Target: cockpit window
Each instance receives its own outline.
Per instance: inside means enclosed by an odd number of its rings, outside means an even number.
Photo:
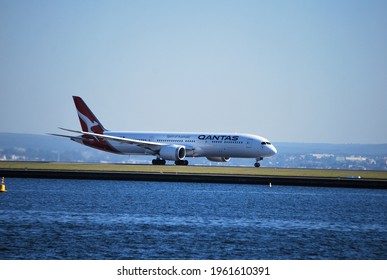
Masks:
[[[269,142],[261,142],[261,145],[271,145],[271,143]]]

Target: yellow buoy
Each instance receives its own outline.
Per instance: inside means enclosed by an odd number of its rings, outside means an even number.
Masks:
[[[2,179],[0,188],[0,192],[7,192],[5,185],[5,181],[4,183],[5,180],[3,176]]]

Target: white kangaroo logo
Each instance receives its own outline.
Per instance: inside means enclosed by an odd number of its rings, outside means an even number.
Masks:
[[[84,115],[80,112],[78,110],[78,115],[80,119],[82,119],[85,124],[86,124],[87,128],[87,132],[93,132],[92,128],[95,127],[99,126],[99,123],[95,121],[91,122],[91,121],[88,117]]]

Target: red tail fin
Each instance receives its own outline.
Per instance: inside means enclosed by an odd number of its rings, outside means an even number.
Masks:
[[[83,131],[96,133],[101,134],[106,130],[86,104],[81,98],[77,96],[73,96],[74,101],[78,114],[81,126]]]

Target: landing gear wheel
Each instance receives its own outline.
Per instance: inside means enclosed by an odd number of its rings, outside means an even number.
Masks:
[[[153,161],[152,159],[152,164],[155,165],[165,165],[166,163],[166,161],[161,159],[154,159]]]
[[[259,161],[263,160],[263,157],[258,157],[260,158],[256,158],[256,163],[253,165],[257,168],[261,167],[260,166],[260,165]]]
[[[179,165],[186,166],[188,165],[188,161],[186,160],[177,160],[179,161],[175,161],[175,165]]]

